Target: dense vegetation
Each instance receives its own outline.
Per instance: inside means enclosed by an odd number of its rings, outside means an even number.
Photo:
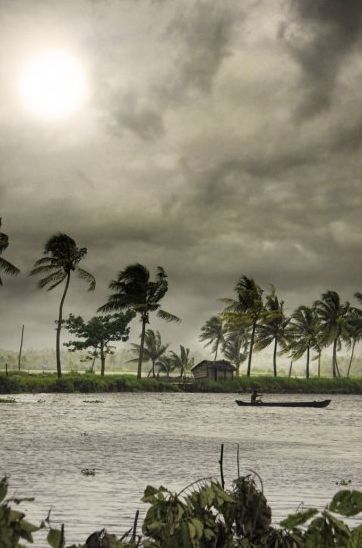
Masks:
[[[254,279],[241,275],[234,288],[234,297],[221,299],[225,306],[223,310],[209,319],[201,328],[200,340],[210,345],[214,360],[221,354],[235,366],[237,374],[241,374],[242,362],[247,361],[244,373],[250,377],[254,353],[270,347],[272,351],[272,370],[275,378],[279,375],[277,357],[282,354],[288,356],[290,363],[289,373],[291,375],[294,361],[305,358],[305,377],[310,378],[312,360],[317,360],[317,375],[321,376],[322,354],[330,347],[332,356],[329,372],[334,378],[353,375],[353,363],[356,345],[362,338],[362,309],[342,301],[338,293],[331,290],[325,291],[311,306],[301,305],[291,314],[286,313],[284,303],[279,297],[274,287],[266,294]],[[135,315],[141,322],[140,344],[133,344],[133,352],[137,352],[137,377],[141,379],[143,361],[151,362],[150,375],[154,377],[159,373],[169,375],[176,370],[182,378],[186,376],[195,360],[189,349],[180,344],[180,354],[168,349],[169,344],[162,341],[160,333],[147,328],[153,313],[165,321],[180,321],[178,317],[162,309],[161,302],[168,291],[168,276],[162,267],[157,267],[156,275],[153,280],[147,267],[139,263],[126,266],[109,285],[111,292],[106,303],[97,310],[102,314],[86,320],[72,313],[67,319],[63,320],[63,308],[72,275],[76,274],[87,283],[89,291],[95,289],[95,277],[78,265],[87,254],[87,249],[79,247],[73,238],[62,232],[50,237],[44,247],[43,256],[35,262],[30,274],[41,276],[39,287],[52,290],[61,285],[62,291],[56,323],[56,363],[58,378],[62,375],[60,343],[61,330],[64,325],[77,339],[65,344],[72,351],[89,351],[91,360],[101,358],[101,374],[105,374],[105,356],[113,351],[109,343],[113,341],[127,341],[129,333],[128,324]],[[19,270],[1,256],[10,243],[7,234],[0,233],[0,270],[11,275],[18,274]],[[348,365],[342,369],[340,353],[342,349],[349,354]],[[355,292],[358,303],[362,303],[362,293]],[[21,351],[18,362],[21,368]]]
[[[208,478],[194,482],[178,493],[174,493],[163,487],[146,487],[142,501],[150,505],[142,525],[138,526],[138,512],[132,527],[120,537],[107,533],[106,529],[92,533],[83,545],[67,545],[70,548],[246,548],[360,548],[362,544],[362,525],[352,528],[340,520],[340,516],[355,516],[362,511],[362,492],[351,490],[340,490],[325,509],[308,508],[290,515],[278,527],[272,526],[272,512],[262,491],[257,486],[253,476],[249,475],[235,479],[230,490],[225,488],[222,475],[220,484],[216,479]],[[50,515],[38,526],[29,523],[22,512],[11,508],[11,503],[18,504],[23,500],[12,498],[6,499],[8,486],[7,478],[0,480],[0,547],[5,548],[21,548],[23,540],[33,544],[35,534],[45,529],[49,546],[53,548],[66,548],[66,531],[64,525],[59,529],[52,527]]]
[[[249,393],[255,389],[264,393],[290,393],[333,394],[362,394],[362,378],[340,378],[336,379],[315,377],[310,379],[266,376],[238,377],[228,381],[220,382],[183,382],[181,378],[168,380],[164,378],[145,378],[139,379],[134,375],[112,375],[100,376],[92,374],[81,374],[71,373],[64,375],[60,379],[54,374],[30,374],[14,372],[8,375],[0,373],[0,394],[31,393],[72,393],[76,392],[85,393],[118,392],[173,392],[177,391],[196,392],[231,393],[244,392]]]
[[[0,374],[0,394],[25,393],[72,393],[76,392],[87,393],[114,392],[135,392],[139,391],[152,392],[177,391],[178,387],[170,383],[162,382],[155,379],[138,379],[133,375],[111,375],[103,377],[92,374],[71,374],[63,375],[60,379],[54,374],[33,374],[29,375],[25,374],[14,374],[8,375]]]
[[[362,310],[348,302],[342,303],[338,293],[330,290],[323,293],[320,299],[315,301],[312,306],[301,305],[290,315],[286,314],[283,301],[279,299],[273,286],[264,299],[264,290],[252,279],[242,274],[235,287],[235,298],[222,299],[226,307],[222,312],[208,320],[202,328],[200,340],[211,346],[215,360],[219,350],[233,363],[239,373],[241,363],[247,359],[246,375],[251,376],[253,352],[272,346],[272,367],[274,376],[278,376],[277,359],[278,354],[287,354],[292,362],[305,356],[305,376],[309,379],[311,358],[318,361],[318,377],[321,372],[321,357],[324,350],[332,346],[332,377],[342,377],[342,372],[338,364],[337,353],[344,347],[351,352],[345,376],[350,377],[356,343],[362,339]],[[354,293],[358,302],[362,303],[362,293]]]

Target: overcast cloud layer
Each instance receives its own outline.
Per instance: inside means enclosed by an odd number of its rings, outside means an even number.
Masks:
[[[16,348],[21,324],[25,322],[27,347],[51,346],[59,294],[37,290],[35,281],[26,275],[50,234],[63,230],[89,249],[84,267],[96,275],[98,286],[94,295],[75,282],[65,310],[90,316],[106,299],[108,281],[130,262],[142,262],[151,269],[161,264],[169,275],[169,291],[164,308],[183,317],[181,326],[155,324],[173,343],[195,347],[201,324],[222,307],[216,299],[228,296],[241,273],[254,277],[265,289],[273,282],[290,310],[300,303],[310,304],[325,289],[337,289],[346,300],[362,289],[361,269],[362,233],[361,149],[362,139],[362,2],[358,0],[228,0],[217,1],[179,0],[113,0],[43,1],[14,0],[0,5],[0,211],[11,245],[4,256],[18,265],[24,273],[16,279],[6,278],[0,292],[1,320],[0,347]],[[32,52],[56,46],[66,48],[81,59],[89,74],[91,95],[81,112],[64,122],[41,122],[21,109],[16,88],[20,66]]]

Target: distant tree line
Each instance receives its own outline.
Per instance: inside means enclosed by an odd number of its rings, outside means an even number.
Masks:
[[[62,375],[60,343],[62,326],[77,338],[65,344],[71,352],[86,351],[88,360],[99,358],[101,362],[101,375],[105,373],[106,356],[114,352],[112,342],[128,340],[130,331],[129,323],[137,316],[141,324],[140,344],[132,344],[133,360],[137,362],[137,377],[141,378],[143,361],[151,362],[149,373],[153,377],[160,373],[169,376],[171,372],[178,370],[182,379],[194,363],[189,349],[181,345],[179,354],[168,350],[169,344],[162,343],[160,333],[147,328],[153,313],[167,322],[180,322],[179,318],[161,308],[161,302],[168,290],[168,281],[166,271],[159,265],[154,280],[145,266],[138,263],[126,266],[109,285],[111,292],[106,303],[97,310],[99,314],[87,321],[71,313],[67,319],[63,319],[63,307],[73,275],[77,276],[86,283],[89,291],[95,290],[96,281],[93,275],[79,266],[87,254],[87,248],[81,248],[68,234],[60,233],[50,237],[45,244],[42,257],[37,259],[29,275],[41,276],[37,285],[50,291],[59,286],[62,290],[56,323],[56,364],[58,377]],[[332,346],[332,357],[331,372],[334,378],[341,375],[337,356],[343,345],[350,349],[350,357],[346,376],[350,375],[356,343],[362,338],[362,310],[348,302],[342,303],[337,292],[328,290],[309,307],[301,304],[290,316],[286,314],[283,301],[279,298],[274,287],[264,297],[264,290],[252,279],[242,274],[234,289],[234,297],[221,299],[225,307],[220,313],[213,316],[202,326],[200,340],[210,346],[215,361],[221,354],[234,365],[240,375],[242,363],[246,361],[246,375],[251,376],[253,353],[271,346],[273,375],[278,376],[277,355],[287,354],[292,362],[305,356],[305,376],[310,377],[310,363],[312,359],[318,360],[318,376],[320,376],[322,351]],[[9,246],[9,237],[0,231],[0,272],[10,275],[17,275],[20,270],[1,255]],[[356,300],[362,305],[362,293],[355,293]]]
[[[342,303],[338,293],[330,290],[322,293],[321,298],[315,301],[311,307],[300,305],[290,316],[285,313],[283,301],[279,299],[273,286],[264,299],[264,291],[253,279],[242,275],[235,286],[235,298],[221,299],[226,306],[223,311],[209,319],[202,327],[200,339],[210,345],[216,361],[219,351],[236,366],[238,372],[243,361],[247,360],[246,374],[250,377],[253,353],[272,346],[272,360],[273,374],[277,377],[277,355],[286,353],[292,361],[305,357],[305,374],[308,379],[310,375],[310,364],[312,357],[318,361],[318,376],[320,376],[321,355],[324,349],[332,346],[332,357],[331,370],[333,377],[341,376],[337,356],[343,345],[350,349],[350,357],[346,376],[349,377],[352,365],[356,343],[362,339],[362,310],[348,302]],[[355,293],[356,300],[362,305],[362,293]]]

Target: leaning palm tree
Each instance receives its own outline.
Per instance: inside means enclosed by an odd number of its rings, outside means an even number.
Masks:
[[[78,266],[87,253],[87,248],[79,248],[74,240],[68,234],[60,233],[53,236],[46,242],[43,253],[45,256],[36,261],[29,275],[38,275],[43,276],[37,285],[41,288],[46,288],[50,291],[64,282],[64,287],[60,303],[56,331],[56,355],[57,375],[61,378],[60,339],[63,317],[63,309],[64,303],[68,290],[72,273],[76,273],[78,277],[88,284],[88,291],[95,290],[96,281],[93,275]]]
[[[144,343],[143,356],[144,361],[150,361],[152,365],[149,373],[155,378],[155,368],[158,363],[160,359],[165,353],[169,346],[169,343],[163,344],[161,340],[161,336],[159,331],[154,331],[148,328],[145,333]],[[140,351],[140,344],[131,343],[133,353],[137,354],[137,358],[134,358],[128,361],[130,362],[138,362],[138,358]]]
[[[214,354],[214,361],[216,361],[220,345],[223,345],[224,341],[224,331],[223,320],[221,315],[216,315],[218,316],[213,316],[208,320],[204,324],[201,329],[200,341],[207,341],[204,347],[211,345],[211,350]]]
[[[239,325],[250,329],[249,355],[248,356],[247,376],[250,376],[251,370],[252,357],[255,339],[256,326],[263,316],[264,312],[264,306],[262,297],[263,291],[254,280],[243,275],[239,280],[235,287],[235,291],[237,295],[237,299],[221,299],[227,306],[223,312],[223,316],[228,324],[236,328]]]
[[[7,235],[1,232],[0,233],[0,272],[4,272],[5,274],[12,275],[16,275],[20,272],[18,268],[14,265],[2,257],[1,256],[3,252],[7,248],[9,244],[9,240]],[[0,286],[3,285],[2,280],[0,275]],[[0,217],[0,228],[2,223],[2,219]]]
[[[180,376],[183,380],[186,376],[186,372],[190,370],[194,364],[194,358],[190,356],[190,349],[180,345],[180,353],[179,355],[172,351],[170,353],[170,357],[173,364],[173,369],[180,369]]]
[[[240,367],[243,362],[247,359],[248,355],[248,340],[246,334],[242,332],[238,331],[233,331],[227,335],[224,342],[222,351],[225,358],[233,364],[236,368],[238,374],[240,374]]]
[[[282,344],[284,352],[289,352],[292,360],[299,360],[306,352],[306,378],[309,378],[310,353],[311,349],[315,347],[316,341],[316,327],[318,323],[318,318],[315,309],[307,306],[301,306],[292,314],[290,322],[285,332],[285,338]]]
[[[265,313],[262,322],[257,326],[256,333],[256,338],[255,349],[259,351],[264,349],[273,343],[273,373],[276,378],[277,375],[277,364],[276,360],[278,347],[278,344],[283,344],[285,340],[285,330],[291,318],[286,317],[284,311],[284,302],[279,300],[273,285],[270,294],[266,296],[265,307]]]
[[[349,320],[351,315],[351,305],[347,302],[342,304],[339,296],[337,292],[330,290],[322,294],[321,299],[314,303],[320,324],[320,333],[322,345],[327,346],[333,343],[332,360],[332,373],[335,378],[339,372],[337,361],[337,350],[341,348],[342,342],[348,342],[349,338],[348,331]]]
[[[321,360],[323,347],[321,341],[319,323],[317,320],[315,327],[316,332],[315,335],[315,340],[313,348],[313,350],[317,353],[313,360],[317,360],[317,376],[320,377],[321,375]]]
[[[163,372],[165,373],[167,378],[169,378],[170,374],[173,370],[175,366],[175,362],[174,361],[170,355],[163,355],[157,360],[156,365],[158,369],[158,372]]]
[[[349,336],[349,340],[347,343],[348,347],[351,349],[351,353],[347,373],[347,377],[349,377],[352,365],[356,343],[362,339],[362,310],[358,308],[352,307],[347,327]],[[362,293],[356,292],[355,296],[361,305],[362,303]]]
[[[147,268],[143,265],[139,263],[127,266],[124,270],[119,272],[117,279],[110,282],[109,288],[115,292],[109,296],[108,302],[99,308],[99,311],[106,312],[129,309],[139,314],[142,326],[139,353],[137,377],[141,379],[146,327],[149,322],[150,313],[156,312],[159,317],[167,321],[181,321],[178,317],[165,311],[160,308],[160,302],[167,292],[168,288],[167,275],[162,267],[158,267],[155,281],[150,281],[150,274]]]

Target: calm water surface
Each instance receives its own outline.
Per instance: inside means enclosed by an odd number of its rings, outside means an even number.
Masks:
[[[362,489],[362,416],[360,396],[330,396],[332,402],[327,409],[238,408],[234,402],[236,394],[133,394],[16,395],[17,404],[0,404],[0,475],[10,475],[11,495],[36,497],[35,502],[22,505],[30,517],[37,522],[46,517],[51,506],[54,524],[65,522],[67,543],[84,541],[89,533],[104,526],[119,534],[131,527],[136,509],[145,512],[147,506],[140,502],[146,484],[162,485],[178,490],[197,478],[213,475],[219,477],[218,461],[221,443],[225,443],[224,456],[224,471],[227,484],[237,476],[236,449],[240,444],[241,474],[252,468],[263,478],[265,494],[273,509],[273,518],[276,523],[303,502],[305,506],[316,505],[321,509],[338,488],[335,481],[351,478],[353,488]],[[329,396],[287,395],[282,398],[293,400],[325,399]],[[95,477],[86,477],[81,474],[81,468],[96,468]],[[282,396],[269,395],[263,399],[276,400]],[[86,403],[85,400],[101,400],[102,403]],[[45,545],[39,540],[37,546]]]

